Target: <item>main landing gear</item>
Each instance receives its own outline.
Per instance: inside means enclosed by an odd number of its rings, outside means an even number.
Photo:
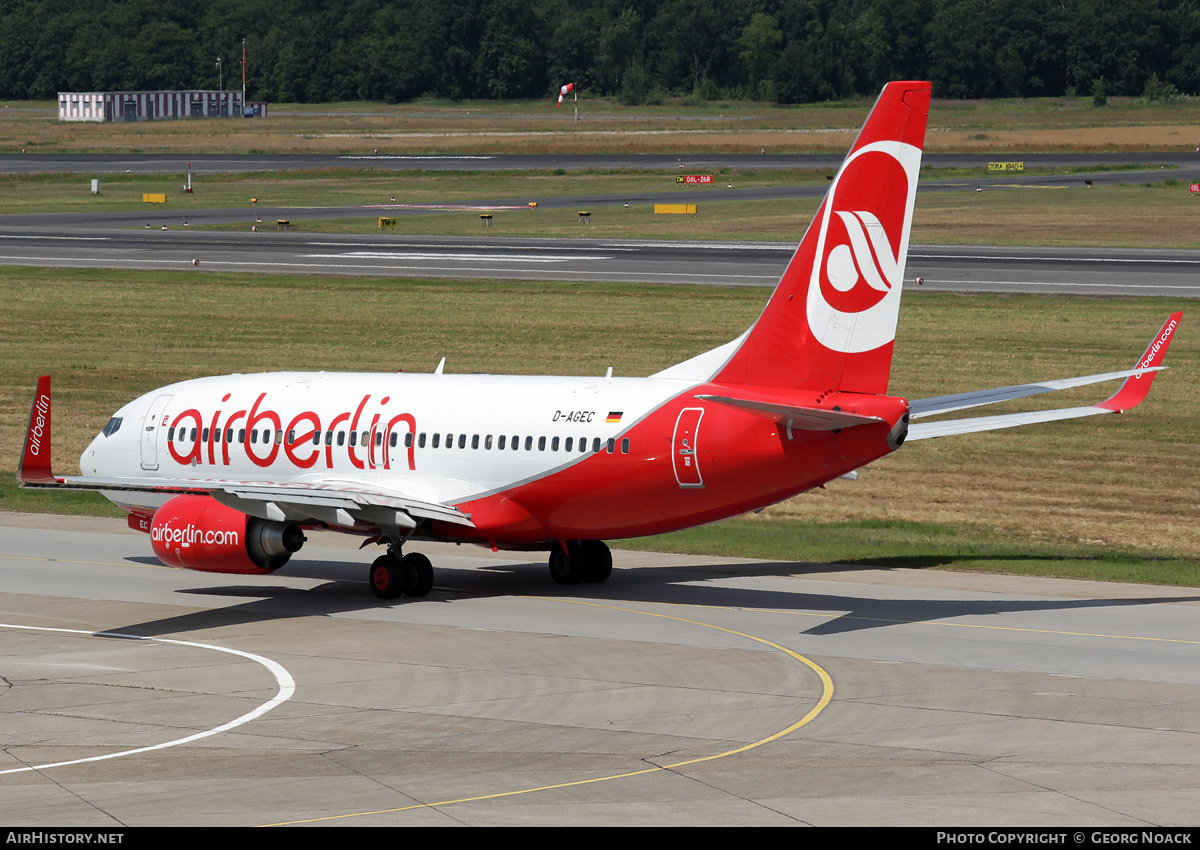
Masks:
[[[425,597],[432,589],[434,577],[432,565],[427,557],[419,553],[411,553],[401,556],[398,549],[389,549],[388,553],[376,559],[370,567],[369,582],[374,595],[381,599],[394,599],[403,594],[412,597]]]
[[[583,581],[600,584],[608,579],[612,571],[612,556],[604,541],[590,540],[588,541],[566,541],[566,553],[560,545],[551,550],[549,560],[549,571],[554,582],[561,585],[572,585]]]
[[[374,594],[378,599],[391,600],[403,595],[418,598],[427,596],[433,586],[434,576],[432,565],[427,557],[419,553],[401,554],[398,547],[392,545],[387,552],[372,563],[369,573],[369,583]],[[597,540],[581,541],[566,541],[566,553],[561,545],[551,550],[549,561],[549,571],[554,582],[560,585],[572,585],[580,582],[601,583],[607,580],[612,572],[612,557],[606,543]]]

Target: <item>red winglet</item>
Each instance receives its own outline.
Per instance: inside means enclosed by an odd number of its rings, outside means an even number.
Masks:
[[[1141,403],[1146,397],[1158,372],[1137,373],[1127,378],[1118,390],[1110,398],[1095,406],[1115,412],[1121,412],[1131,409]],[[1182,316],[1181,310],[1170,316],[1134,368],[1144,368],[1160,366],[1169,347],[1172,338]]]
[[[21,460],[18,466],[18,477],[22,482],[37,483],[54,483],[55,479],[51,471],[51,399],[50,376],[43,376],[39,378],[32,406]]]

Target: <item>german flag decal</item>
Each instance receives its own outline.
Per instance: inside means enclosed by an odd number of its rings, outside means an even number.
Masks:
[[[606,420],[606,424],[616,424],[620,422],[623,414],[623,412],[618,411],[616,412],[609,412]]]

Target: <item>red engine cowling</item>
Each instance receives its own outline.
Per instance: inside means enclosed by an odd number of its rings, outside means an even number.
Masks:
[[[150,532],[153,552],[165,565],[207,572],[238,574],[266,574],[280,568],[306,541],[298,525],[264,520],[247,515],[221,504],[209,496],[182,495],[172,498],[156,511],[151,522]]]

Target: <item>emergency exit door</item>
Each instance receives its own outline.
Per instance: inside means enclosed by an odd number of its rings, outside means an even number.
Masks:
[[[672,442],[672,457],[675,476],[680,488],[703,488],[704,484],[699,466],[700,456],[698,445],[698,429],[704,412],[703,408],[686,408],[678,415]]]

